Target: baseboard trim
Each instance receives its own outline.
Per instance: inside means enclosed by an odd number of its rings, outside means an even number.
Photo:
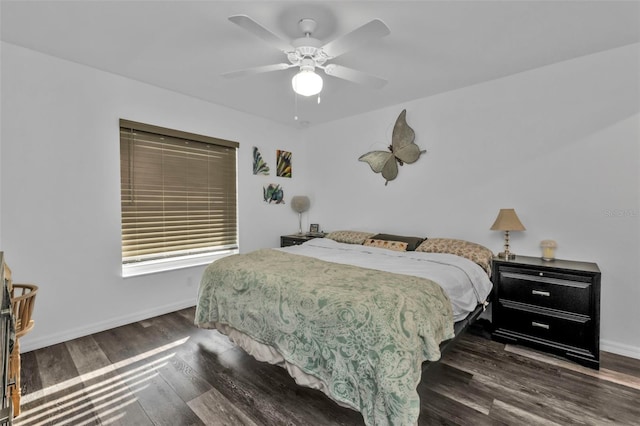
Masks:
[[[613,353],[631,358],[640,359],[640,347],[636,347],[615,342],[604,340],[600,340],[600,350]]]
[[[76,328],[59,333],[38,338],[30,339],[28,335],[21,338],[20,345],[21,353],[23,353],[42,348],[89,335],[150,318],[184,309],[195,305],[195,299],[191,299],[165,305],[151,309],[130,314]]]

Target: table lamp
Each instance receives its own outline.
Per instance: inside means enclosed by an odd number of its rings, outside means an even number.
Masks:
[[[515,254],[511,253],[509,249],[509,231],[522,231],[526,229],[520,221],[514,209],[500,209],[497,217],[490,229],[504,231],[505,233],[505,237],[504,252],[500,252],[498,255],[499,258],[503,258],[507,260],[515,259]]]
[[[308,210],[310,206],[310,199],[306,196],[293,196],[291,200],[291,208],[299,214],[299,229],[298,236],[303,234],[302,230],[302,226],[301,217],[302,213]]]

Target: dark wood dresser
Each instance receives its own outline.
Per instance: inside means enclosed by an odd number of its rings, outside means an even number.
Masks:
[[[599,370],[600,308],[600,289],[601,273],[596,263],[561,260],[545,261],[537,257],[517,256],[514,260],[494,259],[492,279],[494,285],[493,302],[493,337],[497,340],[513,343],[521,343],[563,356],[578,363]]]

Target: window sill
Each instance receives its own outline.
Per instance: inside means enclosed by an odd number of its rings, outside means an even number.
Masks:
[[[238,249],[233,249],[214,253],[210,253],[173,258],[156,260],[125,264],[122,265],[122,277],[125,278],[162,272],[198,266],[207,265],[214,261],[239,252]]]

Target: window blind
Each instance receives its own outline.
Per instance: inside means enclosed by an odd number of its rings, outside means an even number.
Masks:
[[[237,197],[236,154],[238,143],[124,120],[120,120],[121,194],[122,229],[122,254],[123,264],[156,259],[176,257],[238,248],[237,223]]]

